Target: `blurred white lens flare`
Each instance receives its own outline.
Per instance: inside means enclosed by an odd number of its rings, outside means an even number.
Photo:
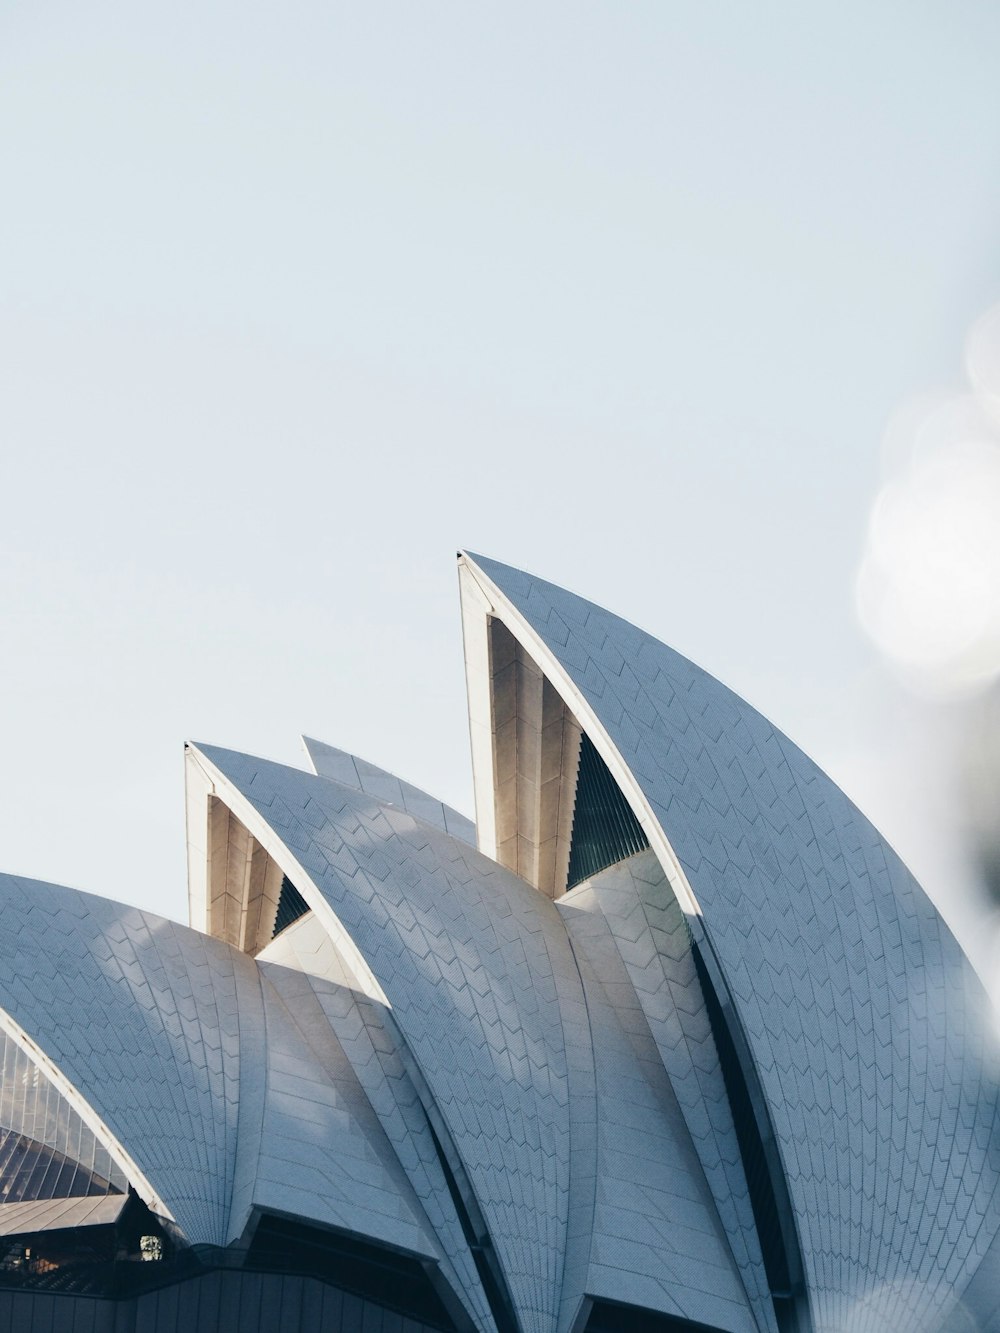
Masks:
[[[1000,431],[1000,304],[977,321],[970,332],[966,350],[966,371],[974,391],[984,409],[991,417],[997,430]]]
[[[938,695],[963,694],[982,688],[1000,674],[1000,415],[991,416],[1000,406],[1000,307],[975,325],[969,344],[969,372],[976,395],[957,395],[927,411],[922,419],[905,418],[912,444],[904,457],[897,437],[892,451],[894,472],[875,501],[857,587],[858,612],[867,633],[912,688]],[[995,402],[984,401],[992,385],[998,390]]]

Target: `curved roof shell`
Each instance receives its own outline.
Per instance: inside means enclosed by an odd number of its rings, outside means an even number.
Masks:
[[[570,1328],[585,1293],[658,1309],[735,1333],[758,1327],[676,1101],[657,1098],[635,1056],[596,1031],[593,1012],[601,982],[592,977],[588,999],[564,921],[553,904],[522,881],[455,838],[363,792],[283,766],[205,745],[192,752],[245,818],[264,821],[298,866],[297,887],[309,905],[326,906],[368,965],[429,1097],[429,1108],[465,1175],[495,1252],[512,1308],[526,1333]],[[618,1222],[607,1221],[603,1244],[610,1255],[599,1274],[601,1234],[593,1225],[598,1175],[593,1124],[613,1124],[619,1115],[618,1142],[628,1142],[649,1197],[620,1207]],[[643,1092],[647,1122],[622,1120],[617,1107],[625,1065]],[[600,1189],[615,1188],[610,1149]],[[618,1174],[623,1200],[633,1184],[623,1166]],[[659,1267],[662,1280],[645,1282],[640,1272]],[[607,1021],[617,1031],[613,1005],[602,999]],[[625,1253],[630,1244],[648,1255],[642,1263]],[[660,1068],[658,1090],[670,1089]]]
[[[253,959],[206,935],[153,915],[59,886],[0,876],[0,897],[6,929],[0,933],[0,1007],[2,1018],[55,1081],[127,1179],[155,1212],[174,1222],[188,1243],[224,1245],[242,1236],[254,1210],[271,1209],[359,1233],[437,1261],[434,1235],[378,1123],[360,1124],[349,1099],[353,1074],[347,1061],[321,1063],[276,987]]]
[[[477,555],[464,559],[467,653],[482,620],[499,618],[547,676],[614,774],[671,883],[721,1002],[749,1050],[788,1190],[814,1326],[825,1331],[934,1328],[971,1278],[1000,1225],[997,1061],[981,986],[935,909],[891,848],[828,777],[764,717],[707,673],[624,620],[556,586]],[[480,798],[489,778],[481,764],[477,772],[477,822],[484,823]]]
[[[395,805],[426,822],[475,847],[476,832],[474,823],[459,812],[409,783],[359,757],[309,737],[302,737],[303,745],[315,773],[365,792],[389,804]]]
[[[308,740],[314,774],[207,745],[187,749],[191,929],[73,890],[0,875],[1,1123],[79,1184],[0,1205],[0,1227],[90,1225],[117,1215],[129,1185],[190,1244],[247,1245],[258,1223],[306,1223],[391,1252],[428,1279],[461,1333],[582,1333],[590,1316],[639,1320],[641,1311],[710,1333],[938,1333],[1000,1332],[1000,1079],[982,988],[929,901],[871,825],[791,741],[715,679],[633,626],[565,591],[482,557],[460,558],[477,823],[347,752]]]

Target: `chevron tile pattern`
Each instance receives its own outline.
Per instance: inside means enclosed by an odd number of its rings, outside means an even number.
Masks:
[[[616,749],[676,854],[703,913],[701,925],[722,969],[765,1091],[795,1212],[816,1328],[823,1333],[919,1333],[939,1327],[947,1308],[968,1283],[1000,1226],[1000,1147],[997,1073],[984,996],[961,951],[914,879],[865,818],[818,768],[755,710],[699,668],[618,617],[539,579],[472,556],[515,620],[540,638],[561,674]]]
[[[391,1016],[464,1166],[499,1259],[516,1313],[525,1331],[568,1328],[585,1293],[681,1316],[733,1332],[772,1327],[769,1309],[754,1315],[691,1137],[647,1030],[645,1048],[637,1052],[592,965],[584,986],[580,949],[556,906],[512,874],[455,839],[354,788],[234,753],[200,745],[198,753],[248,800],[311,879],[300,891],[320,894],[363,953],[389,1000]],[[645,1202],[625,1203],[641,1182]]]
[[[722,684],[634,627],[561,589],[481,557],[461,557],[478,827],[484,848],[497,848],[497,808],[480,798],[497,773],[492,643],[516,647],[573,745],[540,745],[547,709],[524,708],[505,742],[522,785],[504,793],[503,836],[518,839],[555,819],[570,850],[582,730],[590,763],[604,764],[586,829],[596,866],[624,853],[610,833],[628,820],[635,851],[570,889],[521,877],[476,849],[474,825],[441,802],[356,756],[307,740],[312,773],[208,745],[187,747],[191,912],[220,938],[76,890],[0,875],[0,1124],[6,1135],[82,1162],[165,1218],[177,1243],[248,1253],[263,1235],[365,1268],[363,1291],[348,1273],[329,1300],[340,1326],[478,1333],[586,1333],[610,1327],[717,1333],[1000,1333],[1000,1054],[979,983],[925,894],[863,816],[792,743]],[[0,1161],[0,1229],[120,1226],[131,1197],[5,1199]],[[410,1283],[414,1321],[392,1299],[393,1280]],[[264,875],[271,915],[248,919]]]
[[[328,1071],[319,1063],[279,995],[251,958],[197,931],[70,889],[2,876],[0,882],[5,928],[0,934],[0,1007],[62,1073],[80,1099],[113,1136],[103,1145],[113,1158],[123,1147],[191,1243],[222,1245],[239,1236],[253,1205],[266,1206],[353,1230],[434,1258],[437,1247],[414,1196],[408,1199],[353,1116]],[[398,1171],[395,1156],[386,1145],[381,1154]],[[117,1160],[118,1169],[130,1176],[129,1163]]]

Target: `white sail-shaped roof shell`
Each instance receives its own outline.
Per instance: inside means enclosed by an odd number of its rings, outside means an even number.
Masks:
[[[336,782],[214,747],[197,746],[193,755],[219,791],[241,796],[299,866],[297,888],[307,903],[331,911],[374,977],[449,1146],[454,1150],[494,1249],[512,1306],[525,1333],[552,1333],[572,1327],[587,1296],[664,1311],[730,1333],[771,1328],[767,1313],[755,1313],[680,1109],[647,1031],[642,1059],[623,1036],[622,1015],[591,968],[585,981],[563,915],[552,902],[466,844],[387,803]],[[607,1136],[601,1146],[594,1130],[599,1123]]]
[[[971,1279],[1000,1226],[1000,1144],[995,1047],[982,988],[938,913],[891,848],[828,777],[760,714],[707,673],[632,625],[575,595],[496,562],[470,554],[462,562],[473,733],[479,828],[489,830],[493,792],[483,735],[488,726],[483,638],[488,620],[499,619],[551,681],[619,784],[658,858],[749,1051],[776,1140],[792,1209],[814,1328],[826,1333],[935,1329]]]
[[[551,585],[481,557],[459,557],[476,805],[476,824],[386,771],[319,741],[305,742],[314,773],[202,744],[186,747],[190,928],[70,889],[0,875],[0,1125],[74,1185],[6,1196],[0,1169],[0,1233],[119,1226],[139,1196],[179,1243],[246,1254],[277,1233],[369,1256],[375,1273],[409,1273],[435,1319],[463,1333],[572,1333],[633,1326],[741,1333],[1000,1333],[1000,1070],[981,988],[938,914],[893,852],[832,782],[763,717],[703,671],[621,619]]]
[[[5,1026],[14,1029],[91,1128],[134,1189],[191,1244],[223,1245],[240,1239],[258,1210],[279,1212],[360,1234],[438,1262],[437,1242],[376,1118],[364,1123],[353,1111],[365,1099],[345,1057],[333,1062],[325,1047],[322,1062],[274,981],[281,969],[264,974],[255,960],[208,936],[144,912],[62,887],[0,876],[4,929],[0,934],[0,1008]]]

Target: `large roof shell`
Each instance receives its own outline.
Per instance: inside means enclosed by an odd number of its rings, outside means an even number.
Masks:
[[[612,866],[570,891],[556,905],[566,923],[578,958],[587,957],[591,973],[613,999],[615,1012],[634,1043],[638,1037],[653,1048],[644,1054],[644,1064],[661,1063],[669,1091],[667,1099],[682,1115],[760,1327],[775,1328],[775,1318],[744,1170],[723,1075],[693,958],[687,925],[653,852],[645,851]],[[650,1257],[656,1267],[656,1247],[650,1247]]]
[[[484,726],[482,626],[499,618],[544,671],[614,774],[663,868],[739,1037],[746,1041],[780,1157],[817,1330],[932,1329],[971,1277],[1000,1224],[997,1071],[982,989],[949,931],[899,858],[830,779],[760,714],[704,671],[622,619],[556,586],[483,557],[469,555],[462,562],[475,757],[477,725]],[[477,765],[477,825],[488,829],[491,792],[488,766]]]
[[[272,967],[266,977],[253,959],[215,939],[151,914],[59,886],[0,876],[0,896],[5,926],[0,935],[0,1022],[21,1041],[102,1143],[127,1180],[154,1211],[174,1223],[188,1243],[224,1245],[240,1238],[261,1209],[279,1212],[360,1234],[437,1262],[439,1251],[432,1231],[378,1123],[360,1123],[347,1092],[353,1075],[345,1059],[334,1069],[320,1061],[272,979],[282,970]],[[355,1081],[354,1104],[365,1099]]]
[[[514,1308],[526,1333],[550,1333],[571,1328],[585,1294],[650,1307],[736,1333],[771,1326],[757,1321],[686,1127],[660,1066],[656,1076],[622,1045],[620,1021],[594,973],[585,987],[564,919],[547,898],[464,843],[387,803],[336,782],[214,747],[198,746],[196,760],[217,782],[214,790],[234,789],[293,855],[301,876],[296,885],[310,907],[323,903],[360,953],[385,1000],[445,1141],[452,1146],[481,1212]],[[595,1194],[618,1189],[622,1202],[605,1207],[595,1228]],[[591,1128],[600,1121],[619,1144],[600,1149]],[[623,1119],[621,1089],[630,1078],[637,1096]],[[597,1179],[600,1152],[606,1175]]]
[[[36,1154],[0,1218],[0,1229],[106,1225],[123,1212],[129,1186],[188,1243],[246,1246],[264,1214],[276,1225],[308,1223],[398,1253],[410,1273],[422,1268],[462,1333],[580,1333],[594,1304],[656,1313],[718,1333],[1000,1333],[1000,1072],[983,990],[935,910],[890,848],[830,780],[762,716],[703,671],[625,621],[552,585],[480,557],[459,558],[477,815],[475,825],[427,794],[349,753],[308,740],[313,774],[210,746],[187,747],[189,890],[194,929],[68,889],[0,875],[1,1125]]]

